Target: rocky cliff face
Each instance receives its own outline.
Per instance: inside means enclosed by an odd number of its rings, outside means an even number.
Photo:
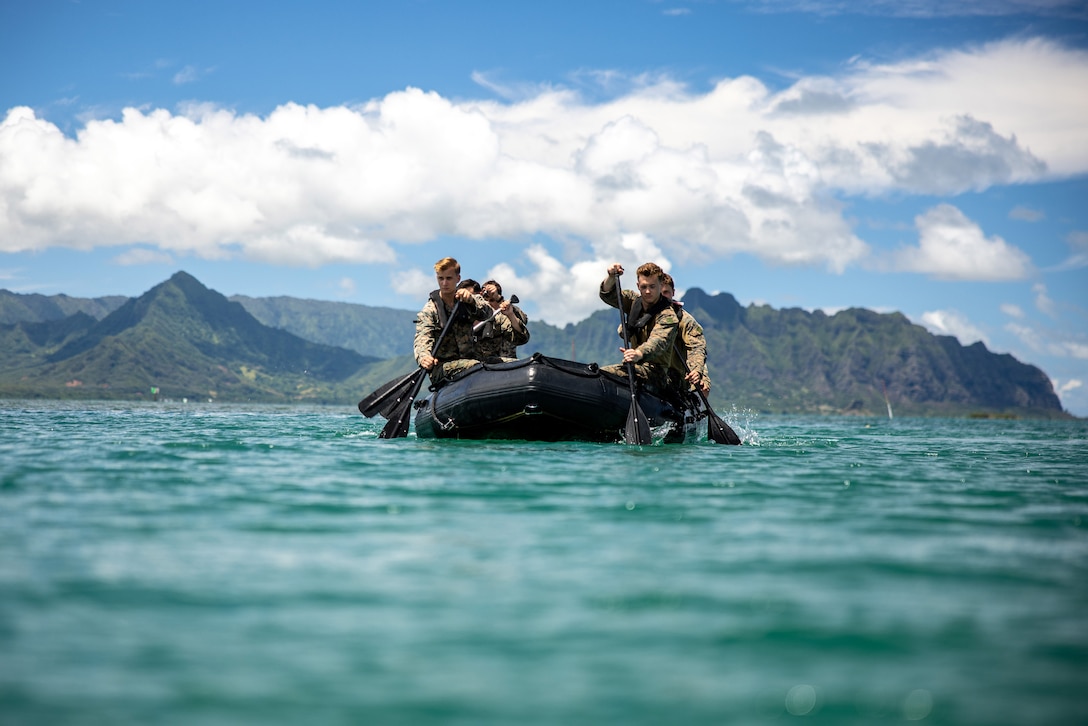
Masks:
[[[991,412],[1031,411],[1035,415],[1061,414],[1062,408],[1049,378],[1038,368],[1018,361],[1011,356],[992,353],[980,343],[965,347],[952,337],[935,336],[898,313],[882,314],[863,309],[848,309],[832,315],[795,309],[775,310],[765,306],[740,307],[730,295],[709,296],[695,288],[686,294],[685,306],[706,328],[713,375],[726,385],[739,387],[752,401],[763,400],[765,410],[822,410],[875,413],[885,410],[884,395],[903,413],[950,413],[976,409]]]

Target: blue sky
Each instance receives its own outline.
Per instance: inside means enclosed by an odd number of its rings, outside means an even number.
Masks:
[[[447,254],[460,259],[466,276],[499,279],[534,318],[564,325],[601,308],[594,289],[608,264],[657,260],[686,288],[732,293],[741,302],[833,311],[852,306],[902,312],[922,326],[1040,366],[1051,377],[1067,410],[1088,416],[1088,9],[1073,0],[872,1],[776,0],[479,2],[157,2],[125,0],[0,1],[0,288],[74,296],[137,295],[182,269],[224,294],[283,295],[417,309],[433,285],[432,263]]]

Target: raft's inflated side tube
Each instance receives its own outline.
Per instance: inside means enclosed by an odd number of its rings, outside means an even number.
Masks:
[[[572,440],[607,442],[620,440],[630,404],[630,393],[626,379],[601,372],[597,365],[549,358],[538,353],[529,358],[507,363],[483,364],[467,369],[436,388],[427,399],[417,403],[415,425],[417,436],[425,438],[512,439],[547,441]],[[692,417],[652,394],[643,391],[638,398],[653,428],[672,422],[674,433],[685,439],[694,423]]]

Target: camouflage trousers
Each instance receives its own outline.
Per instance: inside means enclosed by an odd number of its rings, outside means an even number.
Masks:
[[[459,359],[448,361],[434,366],[429,373],[432,385],[437,385],[460,372],[480,363],[480,361],[475,359]]]
[[[648,392],[661,395],[678,390],[680,381],[667,370],[658,365],[642,363],[634,363],[632,367],[637,382],[642,384]],[[600,367],[600,370],[623,378],[628,377],[627,364],[613,364]]]

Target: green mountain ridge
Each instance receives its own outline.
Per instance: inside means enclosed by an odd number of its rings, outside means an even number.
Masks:
[[[834,412],[876,414],[886,411],[885,392],[889,404],[902,415],[957,415],[979,413],[1050,417],[1064,415],[1050,379],[1039,368],[1019,362],[1010,355],[990,353],[981,342],[965,347],[951,336],[935,336],[900,313],[883,314],[860,308],[847,309],[832,315],[795,309],[776,310],[767,306],[741,307],[731,295],[720,294],[712,298],[696,288],[685,295],[685,308],[704,324],[714,381],[747,393],[746,404],[756,410],[820,413]]]
[[[164,395],[233,400],[353,403],[384,381],[412,370],[413,311],[287,297],[226,299],[185,273],[179,273],[139,298],[60,299],[0,292],[0,395],[146,397],[151,385],[161,386]],[[777,413],[885,415],[888,402],[897,415],[978,415],[1067,417],[1048,377],[1039,368],[990,351],[981,342],[966,347],[950,336],[936,336],[901,315],[853,308],[833,314],[751,305],[743,308],[728,292],[711,296],[696,287],[685,294],[685,308],[705,326],[712,379],[711,401],[716,407]],[[578,323],[561,328],[530,320],[531,341],[518,352],[524,357],[538,351],[556,357],[608,363],[618,358],[617,311],[605,308]]]
[[[44,322],[63,319],[78,312],[84,313],[97,320],[104,317],[125,303],[129,298],[122,296],[109,296],[98,298],[73,298],[63,294],[48,296],[35,293],[22,294],[0,289],[0,324],[12,324],[20,322]]]
[[[399,309],[365,306],[349,303],[300,299],[284,296],[261,298],[233,295],[229,299],[242,305],[252,316],[265,325],[286,330],[305,339],[354,350],[364,355],[383,358],[412,354],[412,335],[390,334],[394,331],[413,330],[414,312]]]
[[[35,323],[23,322],[0,326],[0,343],[17,354],[3,356],[0,372],[0,395],[40,397],[150,398],[158,388],[164,397],[243,401],[339,401],[354,394],[354,386],[344,384],[368,364],[379,362],[352,351],[304,340],[286,331],[263,326],[240,305],[205,287],[187,273],[180,272],[137,298],[130,299],[96,322],[83,312],[64,319]]]

